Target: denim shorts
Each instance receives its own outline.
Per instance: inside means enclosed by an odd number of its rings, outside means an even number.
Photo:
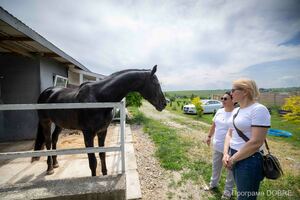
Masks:
[[[263,159],[261,153],[257,152],[245,159],[236,162],[232,169],[234,178],[237,188],[237,192],[238,200],[247,199],[256,199],[258,194],[260,182],[264,179],[263,172]],[[234,155],[237,151],[233,149],[230,149],[230,156]]]

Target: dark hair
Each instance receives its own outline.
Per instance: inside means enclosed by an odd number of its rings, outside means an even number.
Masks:
[[[230,91],[227,91],[223,94],[228,94],[226,95],[230,96],[231,100],[232,98],[232,96]]]

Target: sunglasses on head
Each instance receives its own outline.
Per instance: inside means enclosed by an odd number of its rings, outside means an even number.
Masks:
[[[221,101],[225,101],[229,98],[226,97],[221,97]]]
[[[233,88],[232,90],[231,88],[231,93],[233,93],[237,90],[243,90],[240,88]]]

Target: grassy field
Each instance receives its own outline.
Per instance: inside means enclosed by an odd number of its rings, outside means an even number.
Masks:
[[[165,91],[166,96],[170,97],[175,96],[183,96],[190,97],[192,94],[201,98],[208,98],[215,94],[224,94],[225,91],[229,91],[231,89],[220,89],[218,90],[193,90],[175,91]],[[288,88],[277,88],[263,89],[269,92],[277,93],[286,92],[290,92],[294,93],[295,92],[299,93],[300,89],[300,87],[292,87]]]
[[[297,147],[300,147],[300,124],[292,123],[287,121],[282,117],[279,115],[277,110],[279,109],[278,107],[274,107],[270,109],[272,109],[271,116],[271,128],[283,130],[290,132],[294,135],[293,136],[289,138],[284,138],[273,136],[268,136],[269,139],[274,140],[284,141],[293,145]],[[183,113],[182,109],[186,102],[190,101],[188,100],[190,99],[176,99],[172,104],[168,104],[166,108],[166,109],[179,115],[190,117],[192,119],[201,121],[210,124],[212,123],[213,115],[215,114],[204,114],[200,117],[196,115],[186,114]]]
[[[187,90],[185,91],[169,91],[165,92],[166,96],[170,97],[179,96],[183,97],[184,96],[189,97],[193,94],[195,96],[199,96],[201,98],[208,98],[212,96],[210,95],[217,94],[224,94],[225,91],[228,91],[226,90]]]
[[[161,163],[161,166],[168,170],[180,171],[181,177],[181,181],[173,184],[181,184],[188,180],[190,180],[197,184],[201,185],[200,178],[198,177],[202,177],[208,185],[211,174],[211,157],[209,153],[209,149],[198,140],[181,134],[178,132],[179,130],[165,125],[161,122],[148,118],[136,108],[130,108],[130,112],[134,115],[130,122],[131,123],[136,123],[144,125],[144,132],[148,134],[154,142],[157,147],[156,155]],[[261,199],[300,199],[300,177],[298,172],[289,167],[290,164],[286,164],[284,169],[285,171],[285,175],[276,181],[265,179],[262,183],[260,190],[263,195],[258,198]],[[284,144],[286,153],[280,156],[284,158],[290,153],[288,149],[290,146],[299,145],[299,142],[296,138],[272,144],[272,146],[280,150],[282,145]],[[190,127],[192,129],[201,130],[207,133],[208,129],[207,127],[200,127],[179,118],[175,119],[171,119],[179,123]],[[220,185],[219,190],[215,191],[213,199],[220,199],[224,187],[225,173],[223,172]],[[204,118],[198,118],[197,116],[189,115],[184,115],[191,118],[191,120],[202,120],[204,119],[211,122],[212,115],[204,115]],[[279,127],[285,125],[279,116],[274,115],[274,126]],[[173,110],[169,107],[170,111],[183,115],[181,110]],[[297,129],[297,127],[287,125],[284,127]],[[274,193],[281,191],[284,197]],[[297,148],[290,151],[293,152],[298,152]],[[277,139],[271,137],[271,141]],[[285,191],[289,194],[284,194]],[[191,148],[193,151],[191,154]]]
[[[274,139],[287,142],[299,148],[300,148],[300,124],[297,124],[289,122],[282,118],[276,111],[272,112],[271,119],[271,128],[283,130],[290,132],[294,135],[293,136],[289,138],[284,138],[273,136],[267,136],[271,139]]]
[[[188,99],[176,99],[176,101],[171,104],[168,104],[166,108],[166,109],[179,115],[190,117],[192,119],[199,120],[209,124],[213,123],[212,122],[212,121],[214,114],[203,114],[202,117],[196,116],[198,115],[188,114],[184,114],[183,111],[183,107],[188,101],[190,104],[190,100]]]

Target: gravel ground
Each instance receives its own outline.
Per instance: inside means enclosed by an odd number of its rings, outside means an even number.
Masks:
[[[143,133],[141,126],[137,126],[133,125],[131,128],[133,135],[135,152],[137,161],[139,175],[140,179],[142,194],[143,199],[167,199],[166,192],[164,192],[168,190],[168,180],[169,175],[167,171],[160,167],[158,160],[154,156],[155,151],[155,147],[148,135]]]
[[[208,192],[205,192],[204,189],[206,185],[203,179],[202,184],[197,185],[190,181],[181,184],[177,184],[181,179],[181,175],[184,171],[176,171],[166,170],[161,167],[159,163],[158,159],[155,155],[156,148],[154,144],[148,134],[143,132],[142,126],[132,125],[131,128],[133,135],[135,151],[137,162],[140,181],[141,185],[142,195],[142,199],[148,200],[149,199],[193,199],[197,200],[203,199],[207,199],[212,195]],[[153,107],[148,103],[143,103],[143,105],[140,109],[146,116],[159,120],[163,123],[169,126],[176,128],[180,130],[187,130],[187,127],[172,120],[172,117],[176,117],[173,114],[165,110],[162,112],[155,111]],[[194,134],[188,131],[191,137],[195,134],[199,136],[199,132]]]

